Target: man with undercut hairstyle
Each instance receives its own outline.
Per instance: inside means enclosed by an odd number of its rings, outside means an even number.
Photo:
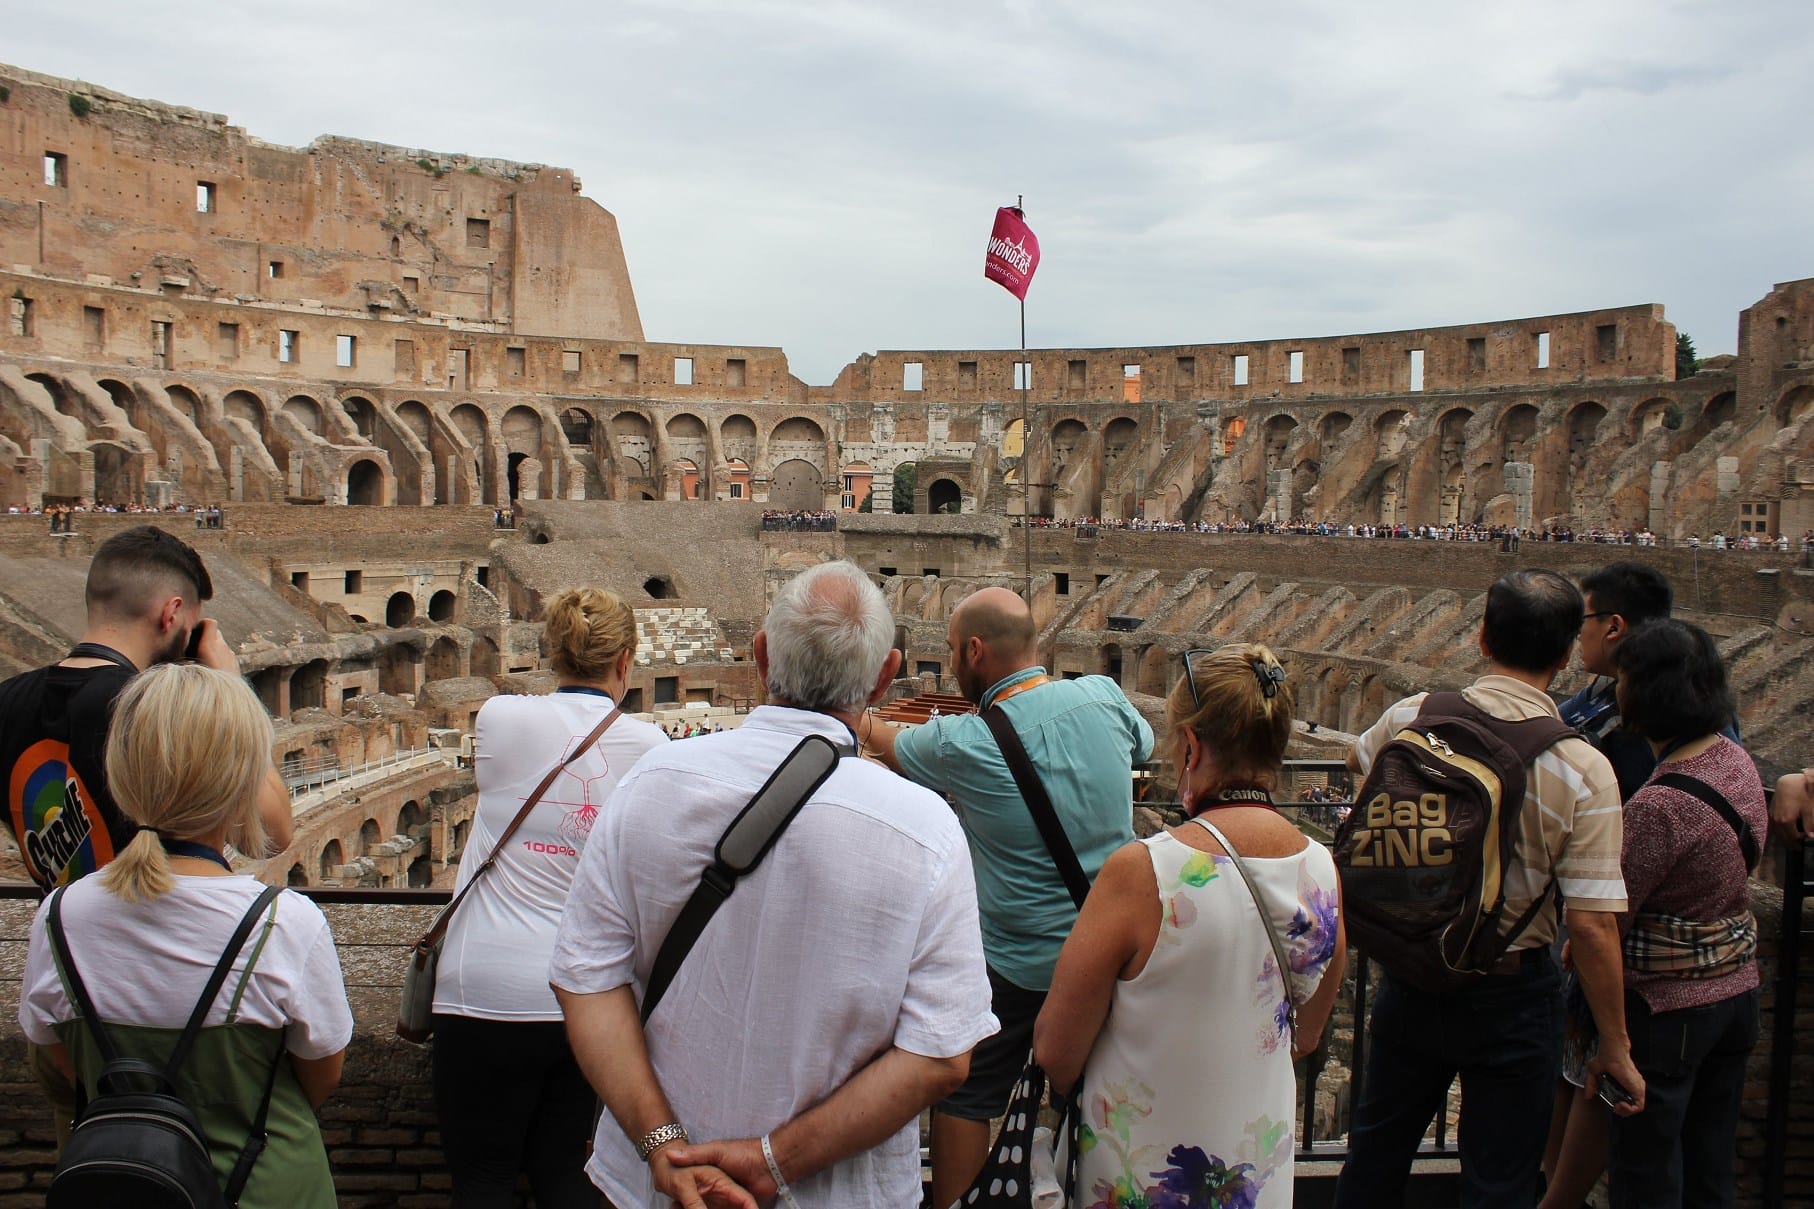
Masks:
[[[121,813],[109,790],[103,763],[112,703],[134,674],[154,664],[188,659],[238,675],[238,661],[213,620],[202,617],[201,606],[213,593],[212,581],[197,551],[173,535],[152,525],[125,530],[102,543],[91,559],[85,590],[86,621],[82,639],[65,660],[0,682],[0,785],[6,790],[5,821],[33,880],[45,891],[98,870],[131,840],[137,827]],[[275,850],[288,846],[292,834],[289,796],[274,766],[269,769],[259,805],[267,837]],[[77,1108],[73,1086],[33,1049],[32,1064],[54,1108],[60,1145]]]
[[[990,1119],[1001,1116],[1030,1050],[1033,1024],[1047,993],[1057,955],[1076,920],[1077,909],[988,725],[980,714],[944,715],[900,733],[865,714],[859,737],[885,764],[951,799],[964,826],[974,861],[984,946],[999,1033],[977,1047],[966,1084],[936,1107],[931,1121],[932,1203],[947,1206],[973,1181],[987,1157]],[[947,632],[952,674],[965,697],[984,711],[999,707],[1017,734],[1086,876],[1092,880],[1112,851],[1132,838],[1132,768],[1151,755],[1153,732],[1112,679],[1102,676],[1052,680],[1037,659],[1035,623],[1026,601],[1006,588],[986,588],[964,599],[953,611]]]

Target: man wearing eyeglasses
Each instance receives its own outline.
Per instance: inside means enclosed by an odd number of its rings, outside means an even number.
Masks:
[[[1598,568],[1580,580],[1586,610],[1578,642],[1582,667],[1597,680],[1559,705],[1562,720],[1576,727],[1611,763],[1617,776],[1621,801],[1630,798],[1655,769],[1656,757],[1644,737],[1621,730],[1612,657],[1616,645],[1639,624],[1670,617],[1673,593],[1668,579],[1656,568],[1644,563],[1618,562]]]
[[[950,1205],[974,1179],[987,1157],[990,1119],[1002,1115],[1030,1050],[1032,1028],[1048,989],[1057,955],[1076,920],[1077,910],[991,732],[980,714],[945,715],[899,733],[865,714],[858,738],[892,769],[952,799],[965,829],[975,868],[983,938],[999,1032],[976,1047],[965,1086],[934,1108],[931,1142],[933,1204]],[[1109,854],[1132,837],[1132,767],[1151,756],[1153,732],[1112,679],[1100,676],[1053,680],[1038,662],[1034,619],[1025,601],[1005,588],[984,588],[954,608],[947,633],[952,672],[964,696],[983,711],[1000,708],[1018,735],[1085,874],[1092,880]]]

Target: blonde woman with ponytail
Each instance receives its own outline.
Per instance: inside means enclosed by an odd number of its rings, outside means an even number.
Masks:
[[[639,757],[668,737],[654,724],[620,715],[596,741],[561,772],[498,856],[497,863],[452,916],[436,978],[433,1078],[442,1141],[458,1209],[514,1205],[518,1173],[527,1173],[538,1209],[598,1205],[598,1193],[584,1173],[597,1102],[567,1043],[560,1009],[549,986],[549,966],[562,909],[598,809]],[[544,606],[544,639],[559,685],[553,694],[493,696],[479,711],[475,729],[478,805],[455,887],[463,890],[541,781],[623,701],[638,641],[634,612],[609,591],[587,587],[560,592]]]
[[[1057,962],[1052,989],[1035,1027],[1035,1057],[1061,1092],[1082,1084],[1083,1138],[1074,1209],[1116,1209],[1166,1200],[1267,1207],[1290,1205],[1296,1112],[1293,1058],[1317,1047],[1341,981],[1346,949],[1332,856],[1274,810],[1273,797],[1292,727],[1293,695],[1277,658],[1262,644],[1233,644],[1185,653],[1183,674],[1167,700],[1167,725],[1187,822],[1117,850],[1102,868]],[[1281,978],[1272,934],[1284,949],[1289,970]],[[1229,851],[1239,855],[1254,883],[1251,892]]]
[[[228,849],[261,854],[265,838],[258,805],[270,765],[271,723],[253,692],[238,676],[196,664],[164,663],[138,674],[118,696],[104,756],[107,780],[121,812],[138,830],[100,873],[73,882],[57,893],[69,953],[99,1016],[124,1054],[163,1062],[238,924],[266,888],[256,878],[232,872]],[[334,942],[323,913],[307,899],[286,889],[273,901],[235,960],[177,1083],[200,1117],[217,1174],[224,1176],[239,1157],[274,1069],[266,1148],[258,1157],[240,1204],[245,1209],[334,1206],[335,1198],[328,1161],[313,1111],[336,1086],[353,1025]],[[92,1096],[103,1063],[91,1033],[77,1014],[46,937],[47,906],[33,923],[19,1009],[21,1029]]]

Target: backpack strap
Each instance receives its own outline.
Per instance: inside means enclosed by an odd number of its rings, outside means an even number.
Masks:
[[[227,1011],[226,1024],[236,1023],[241,1003],[265,946],[274,930],[275,918],[278,911],[278,899],[273,898],[262,929],[237,983]]]
[[[1689,794],[1715,810],[1736,833],[1747,871],[1755,867],[1759,856],[1758,845],[1750,827],[1727,798],[1705,782],[1688,774],[1677,772],[1665,772],[1654,777],[1651,783]]]
[[[1564,739],[1581,736],[1579,730],[1558,718],[1543,716],[1517,721],[1501,719],[1468,701],[1462,692],[1438,692],[1427,694],[1419,709],[1419,718],[1426,714],[1473,717],[1513,749],[1521,764],[1528,767],[1544,752]]]
[[[993,705],[981,714],[999,748],[1047,849],[1076,907],[1080,910],[1089,891],[1091,883],[1066,835],[1047,792],[1010,720],[1000,707]]]
[[[91,658],[100,659],[113,664],[134,675],[140,670],[132,660],[119,651],[100,643],[80,642],[74,646],[65,658]]]
[[[81,1014],[85,1026],[95,1041],[105,1064],[112,1065],[120,1061],[119,1052],[99,1015],[95,1010],[92,1001],[75,965],[61,920],[61,899],[69,887],[65,884],[50,897],[47,915],[47,928],[51,942],[53,956],[63,981],[66,992]]]
[[[831,776],[844,756],[855,754],[849,746],[836,744],[821,735],[809,735],[800,741],[725,830],[698,885],[676,917],[654,958],[639,1013],[645,1025],[713,915],[729,896],[738,879],[755,869],[814,792]]]
[[[224,984],[233,963],[265,910],[284,888],[279,886],[265,886],[254,902],[241,918],[211,974],[165,1066],[165,1076],[172,1081],[189,1054],[217,995]]]
[[[287,1026],[279,1032],[276,1051],[269,1069],[261,1101],[246,1141],[223,1189],[223,1196],[229,1209],[236,1209],[256,1162],[265,1148],[268,1140],[267,1124],[268,1113],[279,1071],[287,1056]]]

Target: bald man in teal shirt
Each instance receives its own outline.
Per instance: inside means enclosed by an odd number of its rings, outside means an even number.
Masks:
[[[947,715],[900,732],[864,716],[859,736],[889,767],[953,800],[968,838],[974,863],[984,945],[1001,1032],[976,1047],[967,1084],[934,1110],[932,1132],[933,1204],[950,1205],[979,1173],[988,1151],[988,1121],[1002,1113],[1030,1049],[1032,1027],[1050,983],[1054,963],[1078,913],[988,726],[979,715]],[[1038,665],[1032,612],[1018,595],[1004,588],[986,588],[966,598],[951,614],[948,638],[952,673],[965,697],[984,710],[997,706],[1008,716],[1042,782],[1081,865],[1091,879],[1114,849],[1132,839],[1132,768],[1151,755],[1153,732],[1114,682],[1103,675],[1055,681]]]

